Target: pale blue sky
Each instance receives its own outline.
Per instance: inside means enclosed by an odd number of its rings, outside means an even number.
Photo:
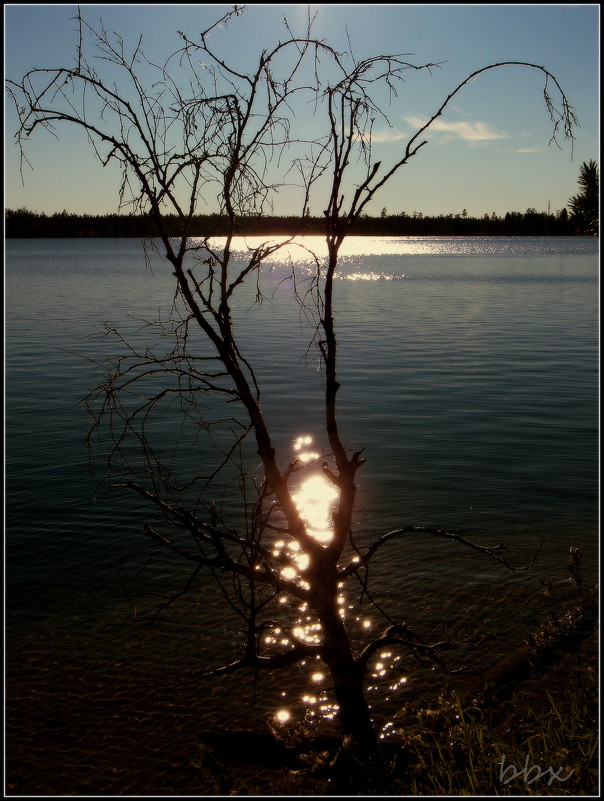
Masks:
[[[310,5],[317,16],[314,34],[339,49],[345,48],[347,31],[357,59],[380,53],[406,53],[415,63],[446,62],[431,74],[412,73],[387,112],[393,128],[383,128],[379,156],[385,160],[396,158],[402,135],[411,133],[413,122],[432,114],[451,90],[473,70],[503,60],[524,60],[544,66],[558,78],[579,118],[573,160],[569,146],[548,145],[552,128],[542,99],[543,81],[536,71],[510,67],[482,75],[455,98],[427,145],[376,198],[368,212],[378,215],[384,206],[391,213],[418,211],[430,215],[462,212],[465,207],[470,215],[529,209],[558,211],[577,190],[577,177],[582,161],[599,160],[599,5]],[[6,106],[5,206],[49,213],[56,211],[102,214],[117,210],[118,175],[96,163],[85,140],[63,129],[59,142],[38,131],[26,152],[34,170],[24,169],[25,186],[21,183],[17,150],[12,141],[15,128],[14,112]],[[31,67],[70,66],[73,62],[77,37],[74,5],[10,5],[5,5],[5,71],[8,78],[18,78]],[[224,5],[82,5],[84,16],[94,24],[101,18],[107,27],[133,43],[141,33],[147,54],[158,59],[179,47],[178,29],[194,35],[231,7]],[[223,33],[233,56],[244,61],[283,36],[282,15],[286,16],[294,29],[303,24],[308,6],[254,4]],[[280,197],[276,213],[291,213],[285,191]]]

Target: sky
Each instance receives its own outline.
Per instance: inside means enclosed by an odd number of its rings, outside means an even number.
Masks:
[[[376,155],[385,163],[395,160],[415,127],[434,113],[448,94],[474,70],[501,61],[526,61],[545,67],[558,78],[579,120],[573,152],[569,144],[550,144],[551,125],[543,99],[543,79],[537,71],[513,66],[490,71],[468,84],[454,99],[431,132],[427,144],[374,199],[366,212],[377,215],[385,208],[389,214],[420,212],[429,216],[467,211],[470,216],[534,209],[557,213],[578,190],[577,180],[582,162],[599,159],[599,4],[472,5],[322,4],[312,6],[252,4],[227,27],[213,34],[217,45],[240,65],[253,64],[262,49],[270,47],[284,35],[283,16],[296,32],[303,29],[308,9],[316,15],[314,35],[341,50],[351,45],[357,59],[383,54],[405,54],[408,62],[441,64],[436,70],[409,73],[389,107],[385,96],[379,99],[390,123],[378,122],[375,132]],[[119,172],[100,166],[84,137],[63,126],[56,139],[40,130],[34,134],[25,153],[32,167],[21,166],[15,141],[16,115],[10,104],[5,102],[5,207],[48,213],[63,211],[87,214],[115,213],[118,208]],[[75,5],[6,5],[5,10],[5,76],[16,80],[31,68],[73,66],[78,38]],[[135,43],[142,34],[145,53],[158,60],[179,47],[178,30],[193,37],[232,7],[224,5],[82,5],[83,16],[95,25],[101,19],[108,31],[117,31],[126,43]],[[278,196],[274,214],[294,214],[293,197],[285,188]],[[301,113],[296,118],[297,133],[303,134],[311,120]],[[313,206],[310,213],[320,215],[323,207]]]

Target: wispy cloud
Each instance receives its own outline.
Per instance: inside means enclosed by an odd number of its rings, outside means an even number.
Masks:
[[[373,131],[371,135],[371,141],[374,143],[385,143],[398,142],[404,139],[409,139],[409,133],[404,133],[394,128],[390,129],[385,129],[381,131]]]
[[[443,120],[438,119],[434,121],[428,130],[432,132],[437,132],[443,135],[440,139],[442,143],[456,139],[460,139],[473,144],[477,144],[482,142],[498,140],[508,138],[509,134],[494,129],[485,123],[478,121],[460,121],[456,122]],[[426,120],[418,117],[410,116],[406,116],[406,122],[415,128],[419,128],[426,123]]]

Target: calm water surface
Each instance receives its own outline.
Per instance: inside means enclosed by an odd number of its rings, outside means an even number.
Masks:
[[[597,241],[572,238],[351,238],[344,253],[337,293],[342,429],[351,449],[365,448],[355,535],[360,544],[405,523],[462,529],[486,544],[506,543],[509,560],[522,564],[543,544],[540,560],[532,570],[511,575],[478,555],[436,540],[394,541],[372,569],[376,600],[430,640],[472,608],[476,613],[467,630],[470,676],[522,641],[522,633],[536,624],[548,608],[539,588],[539,578],[565,579],[568,547],[584,548],[586,577],[595,580],[597,549]],[[103,491],[88,473],[87,416],[81,400],[99,380],[99,360],[116,353],[113,344],[96,336],[106,320],[139,338],[140,320],[169,310],[172,293],[169,270],[154,256],[149,267],[138,240],[8,240],[6,250],[6,533],[9,706],[16,716],[13,743],[44,771],[33,730],[52,731],[52,720],[67,719],[57,736],[63,753],[84,754],[91,724],[108,744],[153,730],[152,708],[158,712],[158,731],[185,732],[192,726],[254,722],[284,704],[300,715],[303,707],[285,685],[259,681],[255,707],[245,678],[229,679],[210,687],[198,684],[197,672],[236,653],[238,624],[224,611],[215,588],[200,586],[167,609],[151,629],[142,621],[188,578],[185,568],[162,554],[139,533],[149,514],[128,496]],[[328,449],[321,432],[322,386],[311,341],[312,329],[292,296],[291,267],[300,288],[309,274],[302,249],[292,248],[264,272],[264,304],[253,308],[250,294],[241,299],[241,336],[245,355],[257,366],[266,416],[286,460],[298,435],[309,435],[317,452]],[[406,680],[392,697],[397,703],[420,692],[430,679],[408,660],[395,673]],[[367,605],[350,612],[350,625],[381,631],[382,623]],[[397,683],[376,680],[376,710]],[[199,471],[195,452],[183,455],[183,470]],[[167,443],[174,435],[168,421],[164,435]]]

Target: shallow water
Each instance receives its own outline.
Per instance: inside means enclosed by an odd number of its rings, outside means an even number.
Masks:
[[[467,629],[468,643],[451,656],[470,679],[522,638],[549,609],[539,578],[567,579],[568,547],[583,547],[586,577],[595,581],[597,549],[597,241],[560,238],[411,238],[350,238],[337,287],[341,425],[351,449],[365,448],[355,533],[359,545],[406,523],[461,529],[486,544],[505,542],[510,560],[520,564],[542,547],[536,567],[513,575],[454,544],[422,538],[392,542],[371,570],[375,600],[430,640],[446,631],[469,610],[476,612]],[[172,295],[169,273],[154,256],[149,270],[137,240],[8,240],[6,251],[6,354],[7,753],[18,792],[110,792],[103,787],[144,793],[145,767],[127,766],[133,737],[151,760],[161,753],[167,777],[194,740],[191,730],[216,725],[253,726],[283,705],[299,716],[309,704],[299,701],[311,672],[258,681],[256,705],[249,676],[202,685],[197,672],[236,653],[238,622],[225,612],[216,587],[203,585],[167,608],[151,629],[142,621],[189,577],[186,568],[163,555],[139,533],[149,513],[127,496],[103,492],[88,474],[85,408],[79,403],[99,378],[95,362],[113,353],[111,343],[94,335],[106,320],[136,335],[140,319],[169,308]],[[327,450],[321,434],[322,387],[312,350],[306,355],[313,331],[293,298],[289,276],[294,263],[299,289],[308,273],[299,247],[271,266],[263,279],[265,300],[259,308],[242,299],[242,349],[258,369],[264,411],[286,460],[300,434],[313,437],[312,449]],[[386,722],[388,709],[443,681],[406,658],[375,678],[375,713]],[[367,603],[349,612],[350,625],[380,631],[384,624]],[[183,471],[196,470],[199,453],[183,453]],[[168,418],[162,436],[170,443],[175,434]],[[102,753],[94,752],[93,740],[103,742]],[[346,599],[354,606],[361,587]]]

